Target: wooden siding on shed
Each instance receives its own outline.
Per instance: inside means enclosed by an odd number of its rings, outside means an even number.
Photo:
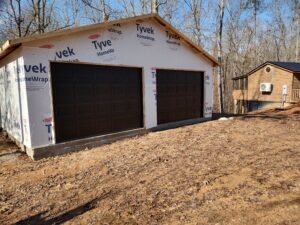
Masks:
[[[291,101],[292,92],[293,86],[293,73],[287,71],[271,65],[266,65],[248,76],[248,91],[234,90],[233,93],[233,99],[238,100],[261,101],[278,102],[282,102],[282,91],[283,85],[288,85],[288,95],[287,102]],[[262,93],[260,90],[260,83],[270,83],[273,85],[272,92],[268,93]],[[265,68],[270,67],[270,72],[267,72]]]
[[[293,89],[300,89],[300,73],[298,74],[294,74],[293,85]]]

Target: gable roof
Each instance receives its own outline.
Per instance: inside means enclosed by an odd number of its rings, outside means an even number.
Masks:
[[[247,74],[240,76],[232,78],[232,80],[234,80],[247,77],[249,76],[258,70],[262,68],[267,65],[271,65],[276,67],[287,71],[293,73],[300,73],[300,63],[294,62],[289,62],[271,61],[267,61],[249,72]]]
[[[136,21],[138,20],[149,19],[153,20],[157,22],[162,26],[176,34],[189,46],[196,50],[200,54],[210,61],[211,61],[214,67],[219,65],[218,61],[201,47],[197,45],[193,42],[186,36],[175,28],[170,24],[162,18],[156,14],[150,14],[146,15],[138,16],[106,22],[89,25],[73,28],[55,31],[45,33],[40,35],[36,35],[27,37],[24,37],[6,41],[0,48],[0,60],[20,46],[24,43],[30,42],[43,39],[56,37],[68,34],[72,34],[80,32],[94,29],[105,28],[113,25],[117,23],[122,24]]]

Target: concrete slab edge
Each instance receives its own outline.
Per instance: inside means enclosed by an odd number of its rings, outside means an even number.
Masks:
[[[65,154],[91,148],[114,142],[123,139],[145,134],[149,131],[143,128],[140,129],[138,129],[120,132],[112,134],[104,135],[88,138],[65,142],[43,147],[35,148],[26,148],[26,152],[32,159],[37,160],[44,158],[56,156]]]
[[[170,129],[172,129],[185,126],[191,125],[203,122],[206,122],[212,120],[212,118],[210,117],[208,118],[203,118],[193,119],[181,121],[175,122],[164,124],[159,125],[153,128],[150,128],[149,131],[160,131]]]
[[[111,143],[120,140],[127,138],[145,134],[149,132],[161,131],[163,130],[172,129],[176,128],[208,121],[212,119],[211,117],[207,118],[203,118],[193,119],[176,122],[164,124],[159,125],[153,128],[147,129],[143,128],[131,130],[110,134],[93,137],[76,140],[51,145],[43,147],[33,148],[29,148],[24,146],[11,136],[9,137],[13,140],[24,150],[25,150],[27,155],[31,157],[34,160],[38,160],[49,157],[57,156],[69,153],[100,146],[102,145]]]

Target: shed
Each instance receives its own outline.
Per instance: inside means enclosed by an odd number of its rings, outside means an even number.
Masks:
[[[139,134],[149,130],[163,129],[208,120],[212,117],[213,81],[213,67],[218,66],[218,61],[156,14],[151,14],[119,20],[53,32],[7,41],[0,49],[0,83],[1,127],[33,158],[40,158],[64,153],[108,142],[120,138]]]
[[[269,61],[262,64],[245,75],[233,78],[233,91],[234,109],[235,113],[244,113],[254,111],[260,109],[272,107],[283,107],[300,101],[300,63],[292,62],[287,62]]]

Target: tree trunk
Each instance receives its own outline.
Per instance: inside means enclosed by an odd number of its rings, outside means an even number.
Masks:
[[[157,0],[151,0],[151,13],[158,13],[158,9],[157,6],[158,8]]]
[[[224,0],[220,0],[219,10],[219,29],[218,36],[219,34],[218,41],[218,60],[220,64],[220,65],[218,69],[218,85],[219,103],[219,107],[220,113],[224,113],[223,93],[223,85],[222,68],[222,37],[223,29],[224,11]]]
[[[257,65],[257,46],[256,42],[257,34],[257,10],[256,6],[257,8],[256,4],[257,4],[255,0],[254,5],[255,3],[254,8],[254,58],[255,68]]]
[[[22,18],[21,11],[22,13],[21,6],[20,0],[17,1],[17,8],[18,6],[17,11],[19,12],[16,12],[14,5],[12,0],[10,0],[10,6],[12,10],[13,14],[13,17],[17,27],[18,37],[22,37],[22,30],[21,28]]]
[[[300,18],[299,14],[300,10],[299,11],[300,7],[300,3],[295,3],[296,5],[295,4],[296,10],[296,21],[297,19],[296,24],[296,47],[295,52],[296,50],[295,54],[296,52],[295,57],[296,55],[295,60],[297,62],[299,62],[299,34]]]
[[[100,7],[102,15],[102,21],[104,21],[104,22],[108,20],[105,8],[105,1],[104,0],[100,0]]]

